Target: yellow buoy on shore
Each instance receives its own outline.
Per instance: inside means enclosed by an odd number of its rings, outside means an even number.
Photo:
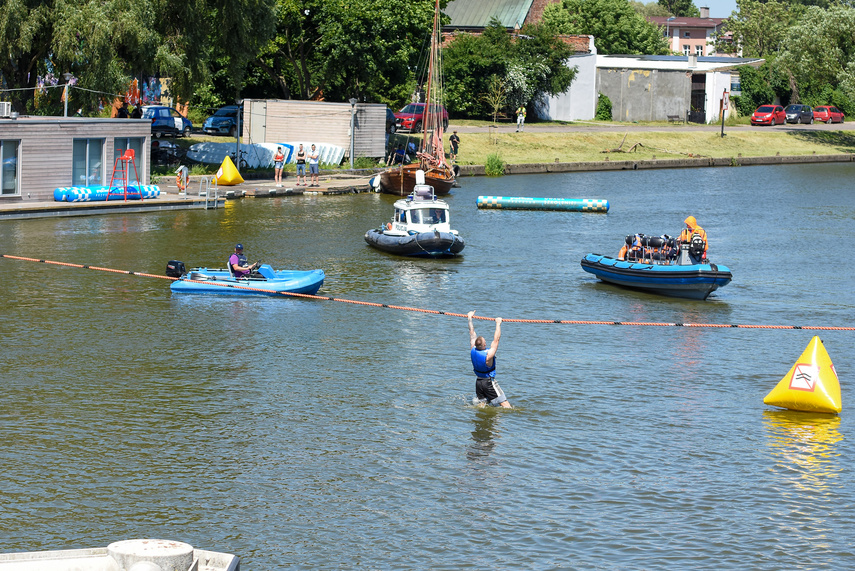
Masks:
[[[216,177],[218,185],[227,186],[243,183],[244,181],[236,167],[229,156],[226,156],[216,174]]]
[[[818,336],[814,336],[805,350],[790,370],[764,399],[765,404],[796,411],[832,413],[839,413],[842,409],[840,385],[836,372],[829,356]]]

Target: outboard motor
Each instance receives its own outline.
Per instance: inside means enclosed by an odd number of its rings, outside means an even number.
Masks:
[[[185,266],[184,262],[172,260],[167,263],[166,272],[167,277],[179,278],[186,274]]]

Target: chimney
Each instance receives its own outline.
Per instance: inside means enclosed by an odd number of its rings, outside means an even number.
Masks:
[[[700,14],[700,18],[704,18],[705,19],[710,17],[709,14],[709,7],[701,7],[699,8]]]

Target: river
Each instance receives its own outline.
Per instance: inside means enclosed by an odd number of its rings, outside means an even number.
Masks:
[[[0,463],[0,552],[99,547],[123,539],[156,537],[239,555],[244,570],[301,569],[827,569],[852,567],[855,511],[850,380],[855,369],[852,331],[819,332],[841,379],[844,411],[838,416],[787,412],[763,405],[763,397],[786,375],[816,331],[506,323],[498,353],[499,379],[515,410],[476,409],[465,318],[317,300],[171,295],[167,280],[0,259],[6,275],[0,327]],[[408,260],[377,252],[363,242],[364,231],[390,219],[393,197],[373,194],[256,199],[228,202],[226,209],[14,221],[0,223],[0,243],[5,254],[161,274],[169,260],[220,268],[238,241],[248,256],[281,267],[326,270],[325,296],[503,318],[794,325],[853,326],[855,275],[847,261],[855,234],[855,164],[826,164],[465,178],[449,198],[453,225],[468,243],[460,259]],[[733,282],[703,302],[653,296],[600,283],[578,265],[585,252],[616,254],[626,233],[677,234],[687,214],[695,215],[710,237],[710,259],[733,270]],[[478,195],[605,198],[612,204],[609,214],[476,209]],[[477,332],[491,339],[493,322],[475,321]]]

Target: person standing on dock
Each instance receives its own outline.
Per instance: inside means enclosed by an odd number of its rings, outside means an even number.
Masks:
[[[284,165],[284,160],[285,158],[281,148],[283,147],[279,146],[273,158],[274,164],[275,183],[277,187],[281,187],[282,177],[282,173]]]
[[[307,186],[306,173],[306,152],[302,144],[299,144],[299,147],[296,156],[297,181],[296,186]],[[302,184],[299,182],[302,175]]]
[[[501,316],[495,319],[496,326],[493,340],[488,350],[484,337],[476,335],[473,324],[474,310],[467,313],[470,338],[470,355],[474,371],[476,375],[476,396],[479,406],[491,405],[507,408],[512,408],[504,393],[495,380],[496,368],[496,354],[501,334]]]
[[[316,145],[312,143],[308,159],[309,169],[309,173],[311,182],[308,186],[312,187],[318,187],[319,163],[319,154],[316,149]]]
[[[519,132],[524,130],[524,125],[526,114],[526,109],[524,105],[520,105],[515,112],[517,116],[517,127],[516,131]]]

